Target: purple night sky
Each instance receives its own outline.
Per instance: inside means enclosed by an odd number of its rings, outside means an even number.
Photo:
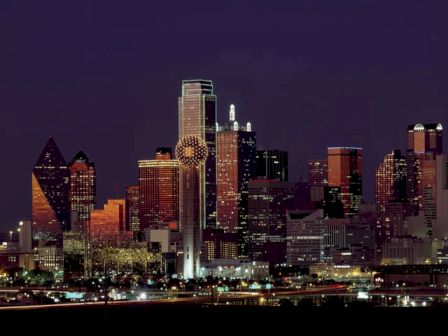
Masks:
[[[0,5],[0,137],[2,186],[0,190],[0,231],[12,227],[18,219],[31,217],[31,170],[49,136],[53,136],[68,162],[81,147],[97,165],[99,205],[109,196],[115,195],[116,184],[123,186],[137,182],[137,159],[152,158],[156,147],[174,146],[177,136],[177,99],[182,79],[203,78],[213,80],[218,98],[218,117],[221,122],[227,119],[229,103],[236,103],[239,122],[251,121],[257,133],[258,146],[289,150],[291,180],[300,180],[307,158],[325,158],[327,146],[348,145],[363,147],[365,160],[364,181],[366,200],[373,200],[374,168],[393,147],[405,148],[407,124],[413,122],[441,122],[448,128],[448,26],[446,22],[447,1],[272,0],[178,1],[103,1],[81,0],[70,2],[57,0],[25,1],[1,0]]]

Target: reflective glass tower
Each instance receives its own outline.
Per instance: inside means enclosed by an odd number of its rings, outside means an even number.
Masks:
[[[166,224],[176,228],[179,221],[179,162],[172,159],[171,148],[158,148],[154,160],[143,160],[139,161],[139,206],[140,228],[142,230],[149,228],[154,228],[159,224]]]
[[[70,186],[69,182],[70,178],[70,172],[64,159],[53,138],[50,138],[46,144],[41,154],[38,159],[32,172],[32,212],[33,234],[35,239],[40,240],[58,240],[61,236],[62,232],[70,229],[70,214],[69,191]]]
[[[343,205],[344,215],[351,217],[358,214],[362,199],[362,174],[363,152],[361,148],[349,147],[330,147],[328,150],[328,187],[340,187],[340,199]]]
[[[248,209],[248,182],[256,177],[256,137],[249,122],[244,126],[240,126],[235,119],[235,106],[231,104],[229,120],[227,124],[219,128],[217,135],[217,201],[218,227],[227,232],[239,233],[239,254],[247,257],[248,227],[247,223]]]
[[[72,213],[75,212],[79,221],[88,221],[90,217],[90,212],[95,208],[96,200],[96,171],[94,163],[90,161],[86,154],[82,151],[79,151],[72,160],[69,166],[70,174],[70,204]]]
[[[199,173],[200,200],[200,208],[204,210],[205,222],[203,228],[216,228],[216,124],[217,120],[216,113],[216,97],[214,94],[212,81],[208,80],[196,79],[198,80],[184,80],[182,83],[182,93],[179,99],[179,139],[189,135],[197,136],[206,143],[208,150],[208,156],[205,165],[201,165]],[[182,171],[180,177],[182,180]],[[183,184],[180,183],[181,189]]]

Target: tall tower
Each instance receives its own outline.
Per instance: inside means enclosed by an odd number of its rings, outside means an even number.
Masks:
[[[180,173],[181,178],[180,183],[180,220],[182,224],[183,258],[183,275],[185,279],[194,278],[198,278],[200,271],[200,256],[202,240],[202,229],[206,220],[205,212],[201,202],[203,191],[202,185],[204,182],[201,178],[201,173],[207,161],[208,152],[207,145],[200,137],[193,135],[188,135],[180,139],[176,147],[176,156],[180,163]]]
[[[400,150],[393,150],[392,152],[386,155],[383,161],[379,166],[376,171],[375,195],[377,210],[381,212],[385,211],[387,203],[391,201],[397,201],[404,202],[406,198],[406,158],[402,155]]]
[[[41,154],[36,163],[32,173],[32,218],[34,238],[38,240],[57,240],[61,237],[62,232],[70,229],[70,216],[69,187],[70,173],[66,163],[53,138],[50,138],[46,144]]]
[[[418,215],[419,211],[423,210],[425,189],[427,186],[423,182],[423,178],[429,174],[424,171],[433,172],[435,165],[436,156],[443,154],[443,143],[442,138],[443,132],[443,128],[441,124],[415,124],[409,125],[407,130],[408,142],[408,147],[406,157],[407,169],[406,186],[406,190],[409,212],[414,215]],[[429,187],[434,191],[435,179],[431,179]],[[429,197],[432,191],[427,191]]]
[[[257,150],[256,155],[256,170],[257,178],[262,179],[271,180],[288,181],[288,152],[279,150]]]
[[[247,257],[248,228],[247,224],[248,206],[248,184],[249,180],[254,179],[256,174],[256,136],[251,127],[250,122],[241,127],[235,119],[235,106],[231,104],[229,114],[229,122],[218,129],[217,138],[217,201],[218,227],[227,232],[239,233],[239,254]]]
[[[189,135],[193,135],[198,137],[206,143],[209,152],[205,165],[200,166],[199,176],[200,184],[200,208],[204,210],[206,219],[203,228],[216,228],[216,124],[217,120],[216,103],[216,97],[214,94],[212,81],[199,79],[197,80],[184,80],[182,83],[182,94],[179,98],[179,139]]]
[[[361,148],[349,147],[330,147],[328,150],[328,187],[340,187],[340,198],[342,202],[344,210],[344,215],[351,217],[358,213],[362,199],[362,160],[363,154]]]
[[[172,159],[171,148],[158,148],[154,160],[143,160],[139,161],[139,204],[140,230],[155,228],[156,225],[163,224],[173,227],[177,227],[179,220],[179,162]]]
[[[71,211],[76,213],[79,221],[88,221],[90,218],[90,212],[95,208],[96,200],[96,171],[94,163],[90,161],[86,154],[82,151],[79,151],[72,160],[69,166],[70,174],[70,197]]]

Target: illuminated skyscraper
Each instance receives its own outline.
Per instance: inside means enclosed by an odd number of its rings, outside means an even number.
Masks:
[[[423,208],[425,188],[422,180],[425,175],[424,168],[430,171],[434,170],[435,162],[429,162],[436,160],[436,156],[443,154],[443,140],[442,142],[443,129],[442,124],[421,124],[409,125],[407,130],[408,140],[408,148],[406,158],[407,169],[406,184],[407,201],[409,206],[408,212],[416,216]],[[432,186],[436,183],[432,181]]]
[[[257,178],[262,179],[275,180],[284,181],[288,181],[288,152],[279,150],[257,150],[256,155]]]
[[[201,183],[203,181],[202,177],[203,167],[207,161],[208,152],[207,145],[200,137],[193,135],[188,135],[180,139],[176,147],[176,156],[180,163],[180,220],[182,232],[183,254],[183,276],[185,279],[196,278],[200,275],[200,257],[202,241],[202,229],[206,221],[205,208],[202,203],[203,191]]]
[[[249,255],[252,260],[264,261],[268,261],[272,266],[286,262],[286,231],[287,210],[291,208],[294,200],[294,184],[287,182],[275,180],[253,180],[249,182],[249,197],[248,206],[249,212],[248,216],[249,232]]]
[[[172,159],[171,149],[167,148],[158,148],[154,160],[143,160],[139,161],[139,207],[140,229],[153,228],[159,224],[166,224],[173,228],[177,228],[179,220],[179,162]]]
[[[140,232],[140,223],[139,210],[140,204],[139,199],[139,185],[131,185],[126,188],[126,222],[127,230],[135,232]]]
[[[350,217],[357,214],[362,200],[362,149],[353,147],[330,147],[328,150],[328,183],[329,187],[340,187],[340,198],[342,202],[344,210],[344,215]]]
[[[200,209],[205,208],[205,216],[206,220],[203,228],[216,228],[216,128],[217,119],[216,112],[216,97],[214,94],[212,80],[184,80],[182,83],[182,94],[179,98],[179,140],[188,135],[197,136],[204,141],[207,145],[209,155],[205,164],[200,166]],[[180,183],[181,189],[184,184]]]
[[[70,172],[64,159],[53,138],[50,138],[44,148],[32,172],[32,217],[34,238],[40,240],[58,240],[61,236],[63,231],[70,229],[70,215],[69,188]]]
[[[78,221],[88,221],[90,217],[90,212],[94,209],[96,202],[96,170],[93,162],[91,162],[84,152],[79,151],[72,160],[69,166],[70,174],[70,196],[71,212],[76,212]]]
[[[247,123],[244,127],[239,125],[235,118],[235,106],[232,104],[230,108],[230,117],[227,125],[220,127],[217,134],[217,201],[218,227],[222,229],[226,232],[235,232],[239,234],[240,241],[239,243],[240,255],[247,255],[247,251],[248,229],[247,225],[248,205],[248,182],[255,177],[256,138],[255,134],[252,130],[251,124]]]
[[[402,155],[400,150],[395,150],[391,153],[387,154],[384,159],[376,171],[375,197],[376,201],[377,210],[381,212],[385,211],[387,203],[392,201],[397,202],[404,202],[406,198],[406,158]]]

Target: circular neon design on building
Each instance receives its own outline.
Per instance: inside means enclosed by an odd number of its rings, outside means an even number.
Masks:
[[[175,150],[176,156],[182,165],[190,167],[196,167],[203,163],[207,159],[208,153],[208,149],[206,143],[201,139],[197,136],[193,135],[188,135],[179,140]]]

